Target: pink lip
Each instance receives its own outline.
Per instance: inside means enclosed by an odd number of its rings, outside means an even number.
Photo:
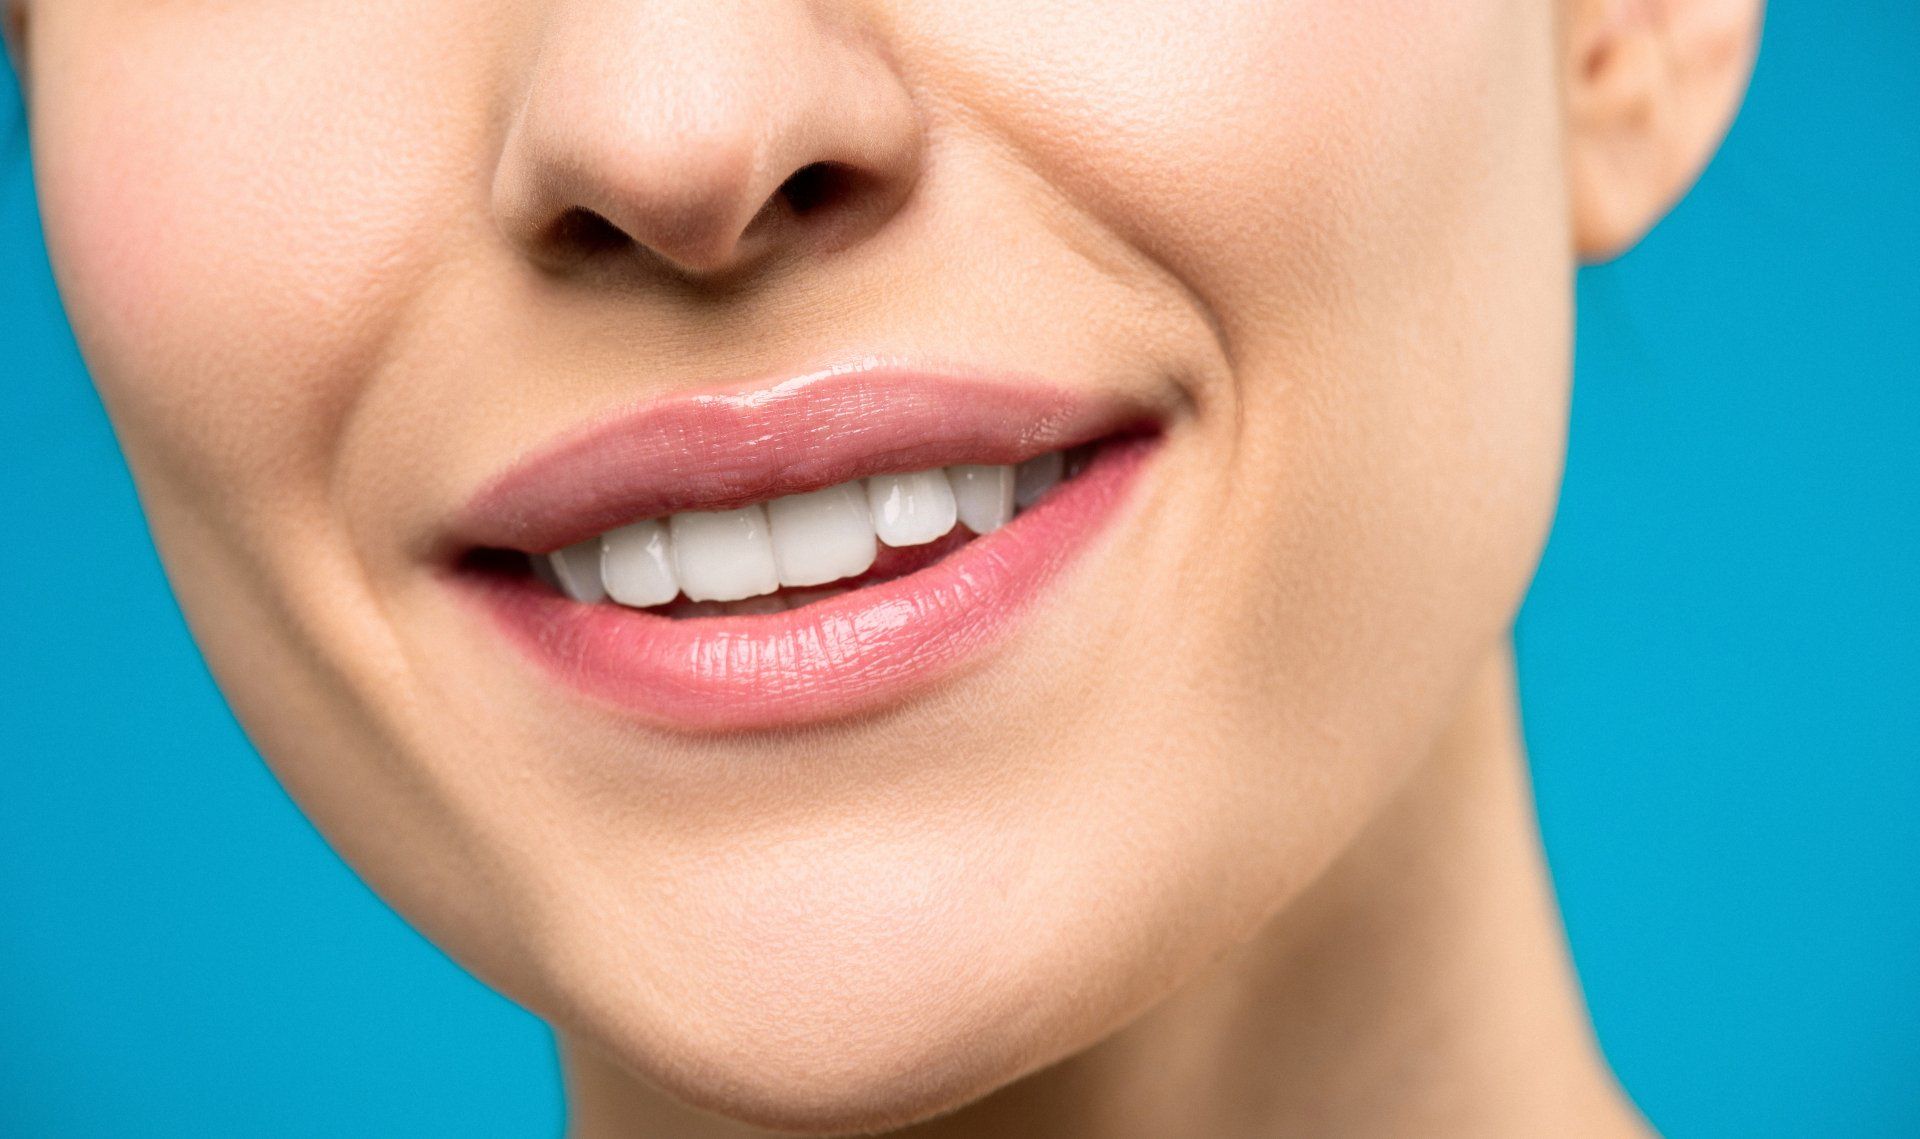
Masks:
[[[1001,638],[1047,582],[1092,540],[1118,508],[1156,440],[1151,412],[1139,404],[1085,398],[1051,387],[891,368],[819,374],[752,390],[686,397],[655,403],[562,440],[505,473],[474,498],[457,529],[457,545],[544,552],[639,518],[688,509],[721,509],[872,475],[968,462],[1008,463],[1127,432],[1097,449],[1089,467],[1007,525],[914,573],[779,614],[676,619],[607,604],[579,605],[525,579],[474,574],[454,575],[526,652],[575,689],[658,726],[693,731],[764,729],[841,718],[893,703],[963,665]]]
[[[530,457],[488,485],[471,502],[456,533],[459,545],[545,552],[635,520],[690,509],[725,509],[882,473],[921,470],[958,463],[1013,463],[1154,422],[1152,410],[1138,404],[1081,397],[1055,387],[889,367],[812,374],[770,385],[668,399],[593,425]]]

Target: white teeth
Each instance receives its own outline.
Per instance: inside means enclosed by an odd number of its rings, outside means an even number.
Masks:
[[[636,522],[533,559],[535,576],[577,602],[592,604],[610,598],[621,605],[650,609],[686,597],[672,614],[775,613],[853,588],[842,583],[872,568],[881,543],[891,547],[921,546],[947,535],[959,522],[977,535],[1001,528],[1068,476],[1062,452],[1052,452],[1016,465],[964,465],[900,474],[885,474],[732,510],[692,511]]]
[[[607,596],[602,581],[600,541],[597,537],[562,548],[547,555],[550,569],[564,594],[574,601],[590,604],[601,602]]]
[[[732,601],[773,592],[779,587],[765,509],[757,504],[738,509],[714,512],[681,512],[670,517],[669,526],[674,567],[681,589],[691,601]]]
[[[986,534],[1006,524],[1013,517],[1015,505],[1015,476],[1013,466],[958,465],[946,470],[956,504],[958,520],[976,534]]]
[[[607,594],[619,604],[636,607],[659,605],[672,600],[679,593],[679,582],[673,567],[671,545],[667,524],[659,520],[646,520],[619,528],[602,535],[601,569]]]
[[[952,529],[957,519],[956,505],[950,484],[940,469],[901,475],[882,475],[869,478],[867,490],[873,523],[879,541],[893,547],[920,545],[940,537]]]
[[[868,499],[857,481],[783,498],[768,503],[773,555],[779,583],[788,587],[818,585],[863,573],[872,565],[877,553],[875,529],[869,514]]]
[[[1061,480],[1064,468],[1063,453],[1055,451],[1039,456],[1021,463],[1016,467],[1014,496],[1017,506],[1023,508],[1030,506]]]

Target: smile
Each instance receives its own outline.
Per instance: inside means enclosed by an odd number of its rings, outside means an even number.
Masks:
[[[1162,424],[1155,410],[1125,401],[1082,397],[1038,383],[871,366],[815,374],[763,387],[662,400],[564,437],[502,474],[474,497],[455,531],[452,577],[524,651],[570,688],[658,726],[682,730],[752,730],[843,718],[898,702],[988,653],[1041,591],[1102,530],[1158,441]]]
[[[901,576],[933,563],[975,537],[998,530],[1061,483],[1083,471],[1089,451],[1083,448],[1070,452],[1055,451],[1017,465],[965,465],[901,474],[884,474],[722,511],[691,511],[635,522],[532,560],[534,574],[574,601],[591,604],[606,600],[632,608],[650,608],[670,618],[777,613]]]

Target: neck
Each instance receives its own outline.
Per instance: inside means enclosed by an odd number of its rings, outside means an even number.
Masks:
[[[895,1134],[921,1139],[1072,1135],[1095,1139],[1221,1139],[1281,1135],[1397,1137],[1442,1134],[1600,1136],[1646,1135],[1645,1125],[1620,1092],[1593,1041],[1539,846],[1519,722],[1511,654],[1503,647],[1481,667],[1437,747],[1340,859],[1257,935],[1143,1016],[1095,1046],[944,1116]],[[580,1139],[625,1136],[746,1137],[769,1134],[691,1109],[572,1048],[564,1048],[572,1133]]]

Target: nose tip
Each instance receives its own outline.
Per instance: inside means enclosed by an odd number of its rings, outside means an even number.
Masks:
[[[565,6],[546,28],[495,170],[492,204],[499,230],[527,257],[553,270],[601,261],[648,262],[660,271],[702,279],[745,270],[783,251],[852,241],[890,216],[914,181],[922,139],[919,117],[908,92],[870,41],[819,21],[805,3],[600,2]]]

